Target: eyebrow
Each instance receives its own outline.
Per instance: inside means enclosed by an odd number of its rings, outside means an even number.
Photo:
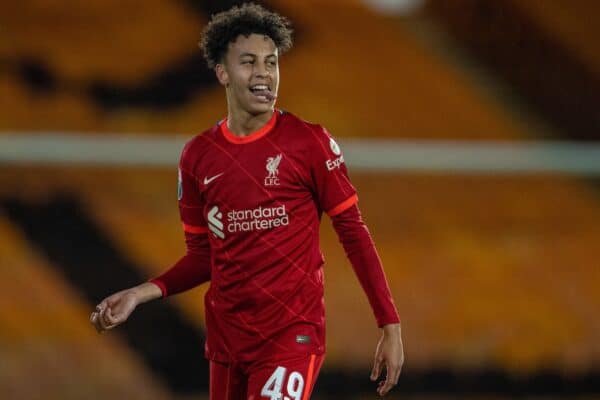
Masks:
[[[240,54],[240,58],[245,57],[251,57],[256,58],[257,56],[258,55],[251,53],[246,53],[248,52]],[[274,57],[277,57],[277,55],[273,53],[268,55],[264,58]]]

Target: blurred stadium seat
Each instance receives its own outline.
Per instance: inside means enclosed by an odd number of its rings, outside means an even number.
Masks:
[[[595,21],[600,12],[600,4],[592,0],[584,0],[572,1],[562,0],[550,2],[539,0],[532,1],[511,1],[515,6],[521,8],[535,19],[547,32],[551,32],[561,43],[582,58],[586,64],[589,64],[591,69],[596,71],[600,70],[600,56],[596,43],[589,38],[600,36],[600,28]]]
[[[2,266],[0,276],[0,355],[0,390],[5,398],[24,399],[99,398],[164,399],[168,398],[166,389],[151,376],[135,354],[123,343],[108,335],[100,339],[90,327],[88,322],[89,306],[81,297],[76,288],[70,287],[59,274],[45,262],[20,232],[16,230],[0,211],[0,262]]]

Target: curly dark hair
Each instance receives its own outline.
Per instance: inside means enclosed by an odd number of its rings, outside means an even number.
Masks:
[[[277,13],[268,10],[260,5],[253,3],[245,3],[240,6],[235,6],[228,10],[213,15],[203,31],[202,38],[199,44],[203,51],[208,67],[212,69],[221,62],[227,51],[229,43],[234,42],[239,35],[249,36],[253,34],[261,34],[267,36],[273,40],[281,55],[292,47],[292,30],[290,21],[285,17]]]

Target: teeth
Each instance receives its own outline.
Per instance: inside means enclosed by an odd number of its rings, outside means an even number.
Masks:
[[[250,88],[253,90],[268,90],[268,86],[266,85],[255,85]]]

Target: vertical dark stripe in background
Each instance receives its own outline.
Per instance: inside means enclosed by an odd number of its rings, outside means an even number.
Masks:
[[[588,63],[573,49],[565,46],[555,33],[548,31],[512,1],[504,0],[454,0],[428,2],[426,10],[456,39],[485,65],[495,76],[503,79],[537,113],[556,128],[561,136],[573,140],[600,140],[600,77],[592,64]]]
[[[60,269],[70,284],[81,292],[90,304],[90,309],[109,294],[141,283],[149,278],[140,273],[143,269],[137,266],[123,254],[107,234],[93,221],[79,202],[70,197],[60,196],[43,203],[33,203],[15,199],[5,199],[0,201],[11,221],[20,227],[34,246],[41,250],[56,268]],[[196,328],[168,301],[155,301],[138,308],[127,322],[113,332],[123,337],[130,347],[140,354],[146,365],[167,384],[171,391],[182,394],[208,391],[208,365],[203,354],[203,333]]]

